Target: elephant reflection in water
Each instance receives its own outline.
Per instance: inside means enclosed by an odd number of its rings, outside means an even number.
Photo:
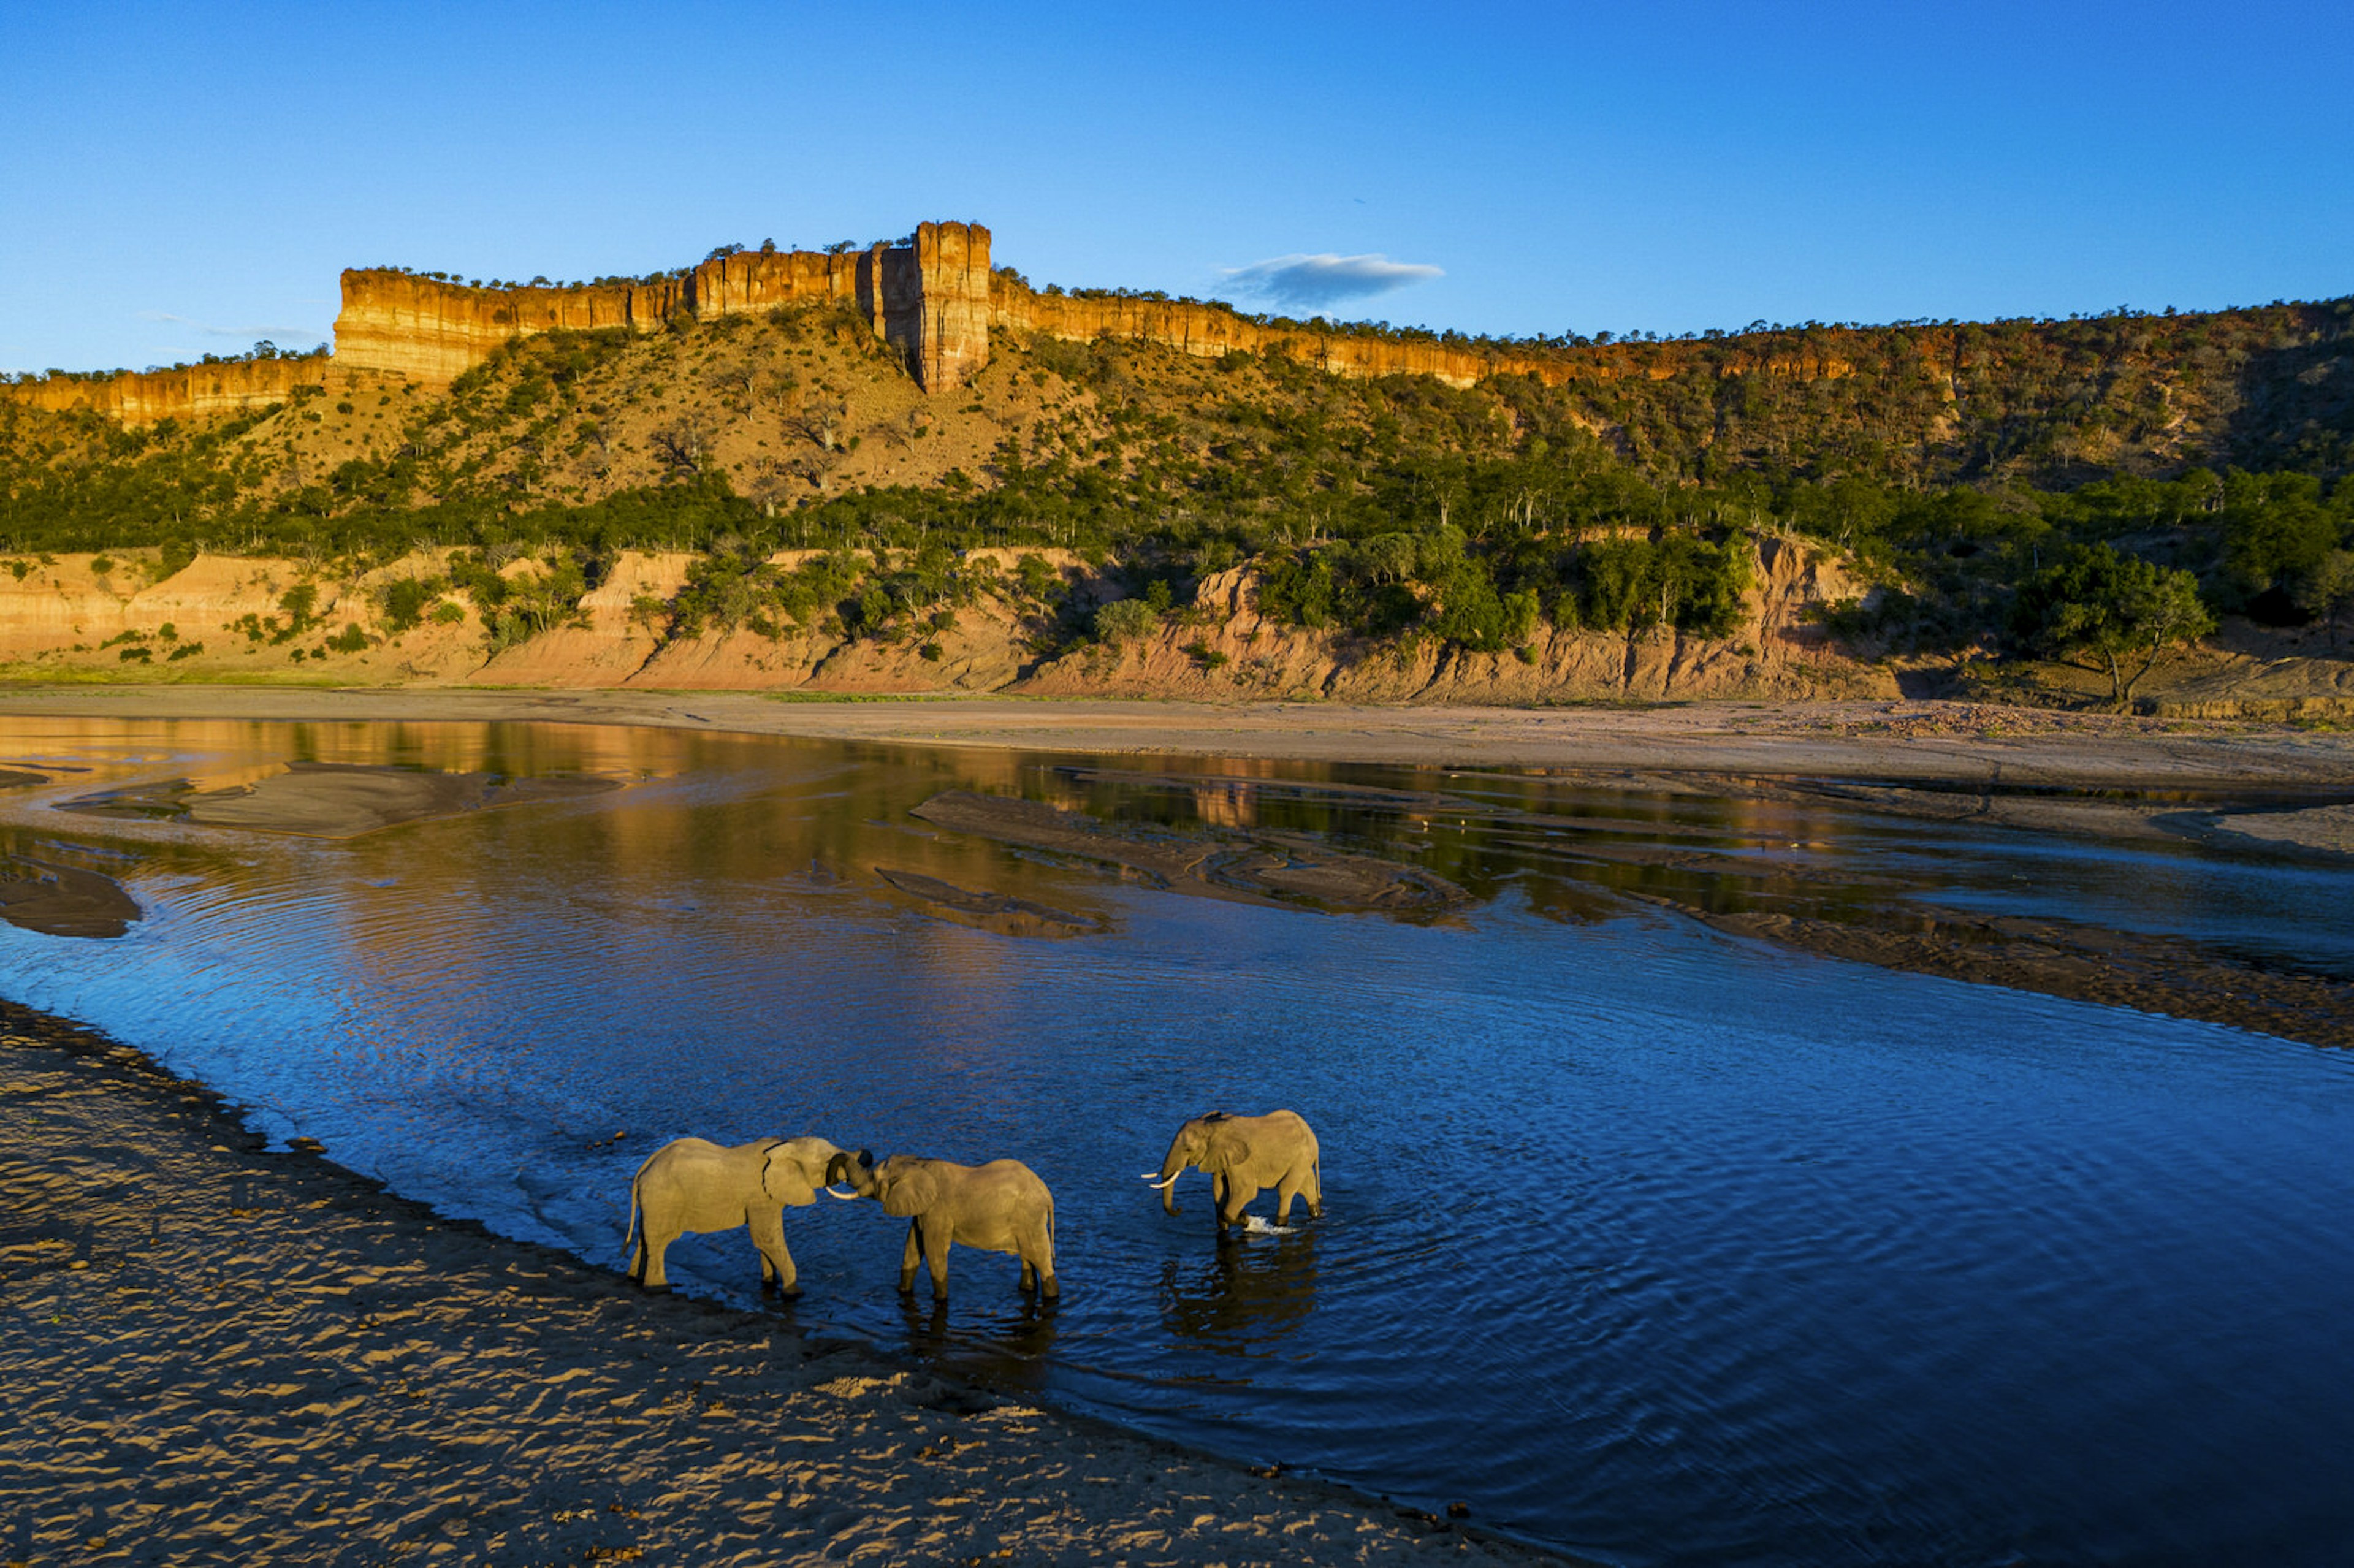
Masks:
[[[907,1350],[917,1360],[950,1376],[993,1389],[1044,1391],[1048,1359],[1058,1331],[1060,1314],[1054,1300],[1026,1296],[1015,1298],[1002,1310],[953,1324],[946,1298],[933,1298],[923,1307],[913,1293],[899,1298]],[[959,1408],[950,1399],[943,1407]]]
[[[1319,1232],[1306,1229],[1274,1238],[1221,1238],[1213,1261],[1185,1266],[1173,1260],[1163,1266],[1160,1308],[1171,1334],[1228,1354],[1245,1353],[1289,1336],[1304,1323],[1313,1308],[1318,1274]]]

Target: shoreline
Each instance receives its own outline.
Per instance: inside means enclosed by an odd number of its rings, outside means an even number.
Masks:
[[[380,1562],[388,1557],[763,1564],[815,1553],[889,1561],[1363,1563],[1432,1556],[1504,1564],[1580,1560],[1312,1478],[1282,1475],[961,1382],[862,1342],[804,1334],[785,1311],[747,1312],[687,1297],[645,1294],[565,1253],[445,1218],[314,1151],[271,1154],[221,1096],[92,1031],[0,1001],[0,1093],[11,1135],[0,1162],[11,1202],[0,1220],[0,1360],[18,1417],[19,1459],[0,1484],[1,1552],[10,1563]]]
[[[306,687],[188,683],[163,686],[90,684],[0,687],[0,716],[336,722],[521,722],[632,726],[881,744],[1053,750],[1107,755],[1210,755],[1246,760],[1844,779],[2016,790],[2156,788],[2255,790],[2338,786],[2354,793],[2354,731],[2306,730],[2283,724],[2156,718],[1930,699],[1609,705],[1530,708],[932,695],[824,700],[748,693],[440,687]]]

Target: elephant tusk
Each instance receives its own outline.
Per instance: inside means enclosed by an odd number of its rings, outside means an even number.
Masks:
[[[858,1195],[854,1192],[846,1193],[835,1190],[833,1186],[830,1185],[821,1189],[829,1196],[844,1201],[856,1201]]]
[[[1171,1186],[1185,1173],[1182,1169],[1164,1180],[1158,1179],[1154,1173],[1143,1173],[1141,1179],[1156,1190],[1164,1190]]]

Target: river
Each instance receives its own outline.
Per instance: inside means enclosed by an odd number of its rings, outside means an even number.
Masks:
[[[226,1092],[273,1137],[307,1136],[407,1195],[618,1269],[631,1172],[664,1139],[818,1133],[852,1148],[1028,1161],[1055,1192],[1062,1301],[1042,1312],[1016,1291],[1013,1259],[960,1250],[948,1308],[896,1296],[901,1226],[870,1203],[787,1211],[802,1323],[1257,1464],[1284,1464],[1621,1564],[2337,1563],[2354,1534],[2354,1329],[2350,1329],[2354,1055],[2236,1029],[1836,960],[1722,933],[1635,895],[1669,887],[1715,908],[1773,900],[2015,911],[2187,938],[2279,969],[2354,975],[2354,874],[2169,843],[2114,844],[1882,816],[1854,805],[1630,792],[1500,773],[1080,758],[581,726],[13,720],[0,762],[46,779],[0,792],[0,851],[107,873],[145,912],[112,941],[0,927],[0,992],[91,1024]],[[1461,900],[1394,914],[1294,906],[1220,884],[1192,887],[933,826],[910,812],[945,789],[1030,797],[1169,842],[1325,845],[1444,877]],[[207,824],[153,803],[276,778],[289,763],[615,785],[330,839]],[[1187,1178],[1172,1219],[1140,1181],[1189,1115],[1299,1109],[1322,1140],[1325,1213],[1268,1233],[1214,1237],[1206,1181]],[[758,1264],[740,1233],[679,1243],[670,1266],[683,1287],[753,1304]],[[920,894],[939,883],[1054,911],[1072,936],[1006,935]],[[58,809],[129,788],[144,806],[119,816]]]

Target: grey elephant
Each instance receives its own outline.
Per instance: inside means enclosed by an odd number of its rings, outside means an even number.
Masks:
[[[1174,1186],[1188,1168],[1198,1168],[1211,1175],[1218,1224],[1222,1230],[1241,1221],[1246,1208],[1262,1188],[1273,1187],[1278,1194],[1277,1221],[1286,1220],[1294,1196],[1304,1197],[1310,1216],[1321,1216],[1320,1160],[1317,1138],[1304,1118],[1291,1110],[1278,1110],[1260,1116],[1235,1116],[1217,1111],[1188,1120],[1175,1135],[1157,1178],[1150,1172],[1143,1177],[1161,1192],[1166,1213],[1175,1214]]]
[[[664,1144],[642,1165],[632,1181],[630,1233],[638,1241],[631,1273],[645,1288],[667,1287],[663,1254],[682,1232],[710,1233],[748,1226],[761,1259],[764,1291],[797,1296],[797,1268],[785,1244],[780,1219],[783,1205],[810,1206],[845,1152],[822,1138],[769,1139],[729,1148],[691,1136]],[[638,1230],[641,1208],[645,1221],[642,1235]]]
[[[856,1196],[878,1200],[887,1214],[910,1218],[897,1287],[902,1294],[912,1293],[918,1255],[928,1267],[934,1298],[947,1299],[949,1251],[952,1243],[1012,1255],[1022,1260],[1021,1288],[1052,1299],[1060,1294],[1055,1274],[1054,1202],[1047,1185],[1023,1162],[1006,1158],[974,1167],[927,1157],[896,1155],[875,1166],[863,1155],[838,1160],[830,1174],[848,1181]]]

